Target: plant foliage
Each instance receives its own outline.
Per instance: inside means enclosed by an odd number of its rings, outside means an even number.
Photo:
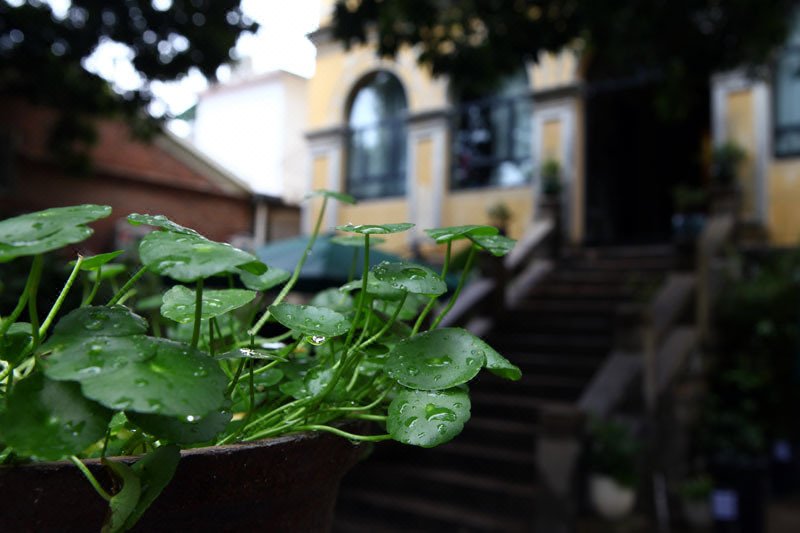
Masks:
[[[86,224],[111,213],[107,207],[89,205],[43,211],[0,222],[0,248],[4,260],[33,255],[33,267],[15,309],[2,311],[0,327],[0,455],[9,464],[21,460],[72,460],[110,505],[105,531],[129,530],[172,477],[179,459],[178,448],[249,441],[306,430],[328,431],[358,441],[394,440],[428,448],[448,441],[459,433],[471,415],[467,384],[483,368],[508,379],[520,379],[519,369],[479,338],[460,328],[437,328],[469,275],[466,268],[449,305],[437,308],[435,304],[447,291],[444,275],[420,264],[385,262],[368,269],[371,235],[406,231],[412,224],[348,225],[339,229],[354,233],[363,248],[366,277],[316,295],[308,305],[284,301],[297,280],[307,252],[292,274],[273,270],[249,254],[227,244],[214,242],[162,216],[133,214],[128,221],[155,227],[139,244],[142,267],[104,306],[93,302],[98,284],[109,283],[101,274],[117,265],[115,253],[73,260],[72,273],[43,321],[33,303],[40,279],[42,254],[75,242],[92,234]],[[501,256],[514,244],[486,225],[431,229],[430,236],[447,247],[447,263],[453,239],[470,239],[471,258],[479,248]],[[144,271],[192,286],[175,285],[156,298],[136,295],[136,286]],[[100,456],[118,487],[108,492],[83,465],[80,459]],[[79,280],[95,288],[77,309],[62,309],[67,294]],[[349,420],[374,421],[376,432],[368,435],[352,434],[341,424]],[[146,454],[133,466],[110,458],[112,454]],[[348,197],[322,192],[321,221],[328,201],[349,201]],[[227,279],[228,289],[205,288],[221,279]],[[280,286],[280,292],[269,302],[264,291]],[[148,320],[133,309],[151,310]],[[248,289],[235,287],[237,276]]]

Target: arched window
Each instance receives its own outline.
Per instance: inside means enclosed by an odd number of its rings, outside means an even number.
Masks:
[[[775,155],[779,157],[795,157],[800,155],[800,9],[796,9],[794,13],[794,21],[788,41],[777,62],[775,76],[775,126],[774,143]]]
[[[456,98],[460,103],[454,116],[453,129],[453,150],[451,184],[452,189],[460,189],[495,186],[515,186],[529,182],[533,174],[532,147],[532,104],[526,71],[522,68],[518,73],[505,79],[496,91],[486,94],[464,92]]]
[[[405,112],[407,107],[405,93],[398,79],[389,72],[381,71],[368,76],[354,94],[348,117],[349,136],[348,141],[346,186],[349,193],[359,199],[405,195],[406,188],[406,143]]]

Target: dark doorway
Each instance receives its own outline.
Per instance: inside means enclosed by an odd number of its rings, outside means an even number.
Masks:
[[[699,183],[702,172],[701,144],[708,131],[709,113],[707,102],[695,107],[682,118],[668,117],[655,106],[659,95],[659,83],[651,78],[635,77],[628,79],[589,83],[586,94],[586,222],[585,243],[590,244],[636,244],[668,242],[671,237],[671,218],[673,211],[672,190],[678,183]],[[702,97],[703,102],[707,101],[707,92]]]

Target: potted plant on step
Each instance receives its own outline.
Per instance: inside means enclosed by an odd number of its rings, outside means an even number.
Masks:
[[[589,467],[590,471],[589,486],[590,501],[594,510],[600,515],[609,520],[617,520],[627,516],[632,512],[635,502],[638,477],[637,467],[641,446],[639,441],[628,427],[616,420],[591,420],[589,428]]]
[[[696,475],[685,480],[680,486],[679,493],[681,498],[684,516],[688,524],[692,529],[699,530],[703,530],[707,529],[712,525],[712,521],[710,503],[711,494],[713,489],[713,482],[710,476],[706,475]]]
[[[119,273],[118,252],[74,258],[67,281],[56,295],[39,295],[43,254],[80,242],[92,233],[87,224],[110,215],[110,207],[90,205],[51,209],[0,221],[0,262],[29,261],[31,271],[14,309],[3,309],[0,325],[0,475],[0,531],[85,529],[104,525],[102,530],[272,530],[315,531],[328,529],[339,479],[365,450],[359,444],[391,439],[428,448],[448,441],[460,432],[471,411],[467,384],[483,367],[505,378],[519,379],[521,371],[484,342],[461,328],[437,328],[458,297],[478,249],[505,255],[514,243],[489,226],[462,226],[427,230],[431,238],[447,247],[443,272],[404,262],[385,262],[369,269],[370,237],[409,230],[411,223],[339,226],[364,248],[364,278],[318,293],[306,306],[286,301],[319,232],[328,201],[354,202],[348,195],[322,191],[320,213],[306,251],[292,273],[269,267],[247,252],[213,241],[162,216],[131,214],[130,224],[152,226],[139,245],[140,267],[106,297],[110,271]],[[471,243],[467,266],[448,305],[436,306],[444,292],[452,242],[461,238]],[[144,275],[160,275],[171,287],[161,295],[158,315],[149,321],[134,310],[146,301],[136,293]],[[73,310],[65,303],[81,283],[86,289]],[[168,328],[156,327],[162,318],[174,324]]]
[[[737,181],[738,169],[747,156],[745,150],[735,142],[730,140],[714,148],[712,155],[711,170],[711,211],[737,214],[740,206],[741,189]]]

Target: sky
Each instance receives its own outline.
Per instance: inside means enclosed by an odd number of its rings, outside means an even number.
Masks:
[[[240,37],[236,49],[241,58],[247,57],[251,58],[254,74],[277,69],[282,69],[309,78],[314,72],[315,48],[305,35],[318,28],[320,9],[319,0],[241,0],[242,11],[261,25],[256,35],[246,34]],[[132,52],[125,46],[118,43],[107,42],[100,45],[91,56],[84,61],[84,67],[108,80],[120,91],[129,90],[139,87],[143,81],[130,62]],[[196,103],[198,94],[207,89],[209,83],[196,69],[177,83],[152,82],[151,89],[158,99],[149,107],[152,114],[159,116],[167,112],[178,115]],[[47,0],[56,14],[65,13],[70,5],[70,0]],[[217,74],[222,83],[230,77],[230,68],[221,67]],[[168,8],[172,0],[153,0],[154,5]]]

